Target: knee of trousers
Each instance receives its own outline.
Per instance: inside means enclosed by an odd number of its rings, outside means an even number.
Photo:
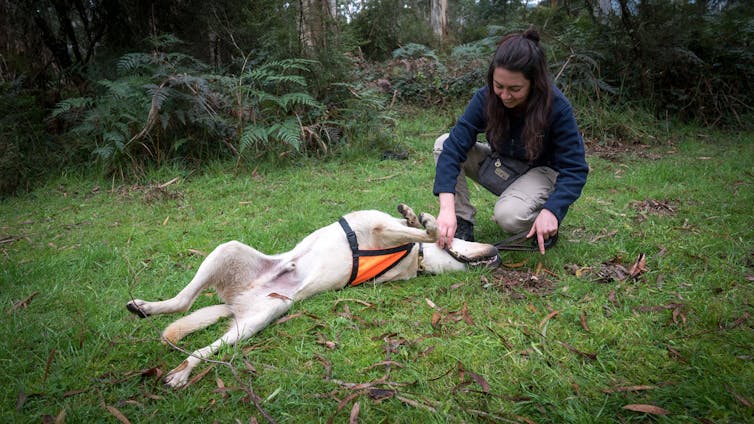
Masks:
[[[442,153],[445,140],[449,137],[449,133],[446,133],[441,135],[435,140],[433,148],[433,153],[435,161],[436,163],[439,156]]]
[[[531,203],[524,198],[514,195],[505,195],[499,199],[494,208],[493,218],[500,228],[507,233],[518,233],[530,229],[533,222],[534,213]]]

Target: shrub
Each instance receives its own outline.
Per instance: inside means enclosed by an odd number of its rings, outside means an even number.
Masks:
[[[44,124],[44,118],[45,112],[37,97],[36,93],[22,88],[23,79],[17,79],[10,82],[0,84],[0,196],[14,193],[23,188],[31,185],[36,178],[47,173],[52,169],[57,169],[64,160],[62,153],[47,133]]]

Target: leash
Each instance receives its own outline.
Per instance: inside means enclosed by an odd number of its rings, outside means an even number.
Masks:
[[[527,230],[509,237],[493,245],[500,251],[539,251],[539,248],[536,242],[536,238],[533,240],[526,237],[529,231]],[[545,240],[545,248],[547,249],[555,245],[557,238],[557,234]]]
[[[483,265],[487,267],[498,267],[500,259],[498,254],[493,257],[481,258],[470,258],[464,255],[457,252],[450,247],[445,246],[444,250],[449,254],[456,260],[465,264],[472,266],[476,266]]]

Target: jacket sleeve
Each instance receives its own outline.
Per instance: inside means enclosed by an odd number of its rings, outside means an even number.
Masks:
[[[554,189],[542,207],[552,212],[557,218],[559,222],[563,220],[569,208],[580,196],[587,179],[589,168],[586,162],[584,144],[575,119],[571,105],[567,101],[559,105],[559,109],[554,111],[554,116],[550,128],[551,147],[552,151],[550,165],[558,174]]]
[[[487,88],[485,87],[476,92],[467,106],[464,112],[451,130],[449,136],[444,143],[442,152],[437,161],[433,191],[435,195],[442,193],[455,193],[455,186],[460,170],[460,166],[467,158],[467,153],[476,142],[478,134],[484,132],[486,127],[486,119],[485,104],[487,96]]]

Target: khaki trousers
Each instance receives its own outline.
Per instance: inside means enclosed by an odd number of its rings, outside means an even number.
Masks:
[[[503,231],[513,234],[529,230],[546,200],[553,190],[558,173],[548,166],[532,168],[514,182],[499,197],[495,205],[493,213],[493,219]],[[467,153],[467,160],[461,164],[461,168],[455,188],[455,210],[457,216],[472,223],[475,223],[476,208],[472,206],[466,177],[478,182],[478,174],[481,162],[492,153],[489,145],[477,142]],[[450,134],[445,133],[436,139],[433,150],[435,165],[442,151],[444,143]]]

